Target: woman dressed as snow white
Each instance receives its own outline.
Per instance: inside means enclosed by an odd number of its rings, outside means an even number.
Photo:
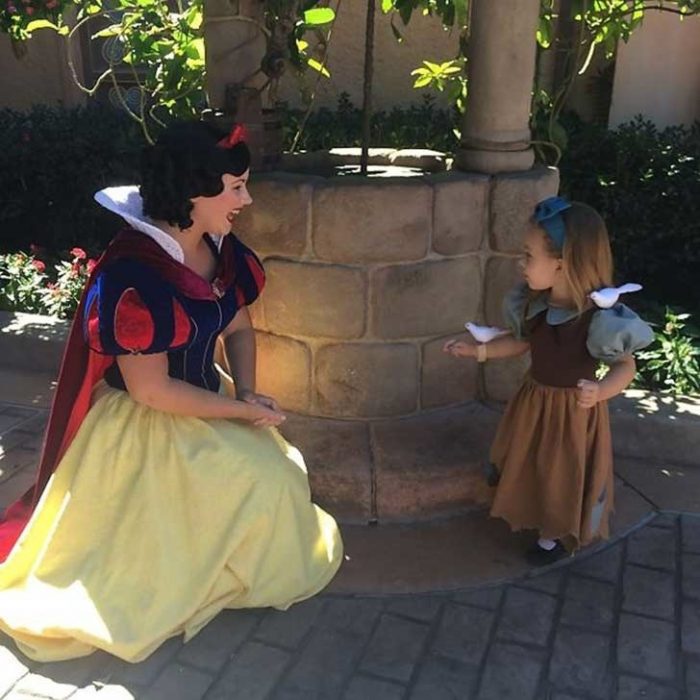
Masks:
[[[130,225],[115,238],[91,274],[73,325],[50,418],[35,487],[5,512],[0,531],[0,627],[29,658],[46,661],[83,657],[99,648],[133,663],[144,659],[170,636],[192,637],[222,609],[271,606],[283,609],[320,591],[333,577],[342,561],[342,545],[335,520],[312,503],[302,456],[274,429],[285,419],[274,399],[255,393],[255,339],[247,307],[259,294],[265,281],[262,266],[253,252],[229,233],[236,214],[252,201],[247,191],[250,155],[239,127],[228,136],[201,122],[172,124],[143,155],[141,188],[111,188],[95,195],[100,204],[120,214]],[[236,388],[236,398],[221,393],[213,359],[216,342],[222,342]]]

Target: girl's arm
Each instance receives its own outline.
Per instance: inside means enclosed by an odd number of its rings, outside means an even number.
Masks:
[[[197,387],[168,375],[168,362],[167,353],[122,355],[117,357],[117,362],[129,394],[136,402],[157,410],[177,415],[205,418],[229,418],[245,420],[258,425],[279,425],[284,419],[284,415],[265,407],[244,402]]]
[[[582,380],[578,381],[579,396],[578,403],[583,408],[590,408],[599,402],[608,400],[618,395],[630,385],[636,373],[636,363],[632,355],[625,355],[610,366],[610,370],[603,379],[597,382]]]
[[[499,359],[513,357],[521,355],[528,351],[530,346],[528,342],[524,340],[518,340],[512,335],[508,335],[499,337],[488,343],[481,346],[484,349],[480,351],[485,354],[485,359]],[[472,357],[477,358],[480,346],[472,340],[464,341],[453,340],[445,342],[445,344],[442,350],[456,357]]]

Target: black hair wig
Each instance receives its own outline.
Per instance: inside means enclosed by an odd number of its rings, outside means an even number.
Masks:
[[[154,220],[163,220],[182,229],[188,228],[194,224],[190,216],[193,206],[191,199],[200,196],[216,196],[223,191],[222,174],[241,176],[250,166],[250,152],[245,142],[240,140],[232,146],[228,145],[228,135],[211,124],[197,121],[182,121],[171,124],[163,131],[155,144],[144,149],[141,161],[141,193],[144,214]]]

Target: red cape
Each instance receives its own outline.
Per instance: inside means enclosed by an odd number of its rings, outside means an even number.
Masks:
[[[132,229],[127,229],[116,237],[99,260],[88,280],[73,321],[64,353],[39,463],[36,484],[17,501],[7,508],[0,522],[0,563],[4,562],[27,523],[50,477],[70,445],[90,407],[92,389],[115,360],[113,356],[102,355],[89,348],[83,333],[83,316],[87,292],[102,269],[108,264],[118,259],[127,257],[146,264],[165,280],[173,285],[185,296],[195,299],[215,299],[211,284],[184,265],[176,261],[151,238]],[[228,236],[224,241],[217,278],[225,289],[233,282],[234,274],[232,256],[225,249],[229,244]]]

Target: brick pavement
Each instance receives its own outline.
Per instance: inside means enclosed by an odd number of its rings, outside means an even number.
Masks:
[[[32,698],[84,700],[160,699],[167,700],[345,699],[372,700],[461,698],[483,700],[591,700],[595,699],[700,700],[700,516],[665,512],[601,551],[581,555],[549,571],[494,586],[461,591],[410,596],[365,597],[322,595],[282,612],[267,610],[225,611],[187,645],[173,638],[141,664],[127,664],[103,653],[75,661],[37,665],[20,656],[8,638],[0,638],[0,698],[16,700]],[[0,406],[0,483],[3,504],[29,485],[46,411],[8,404]]]

